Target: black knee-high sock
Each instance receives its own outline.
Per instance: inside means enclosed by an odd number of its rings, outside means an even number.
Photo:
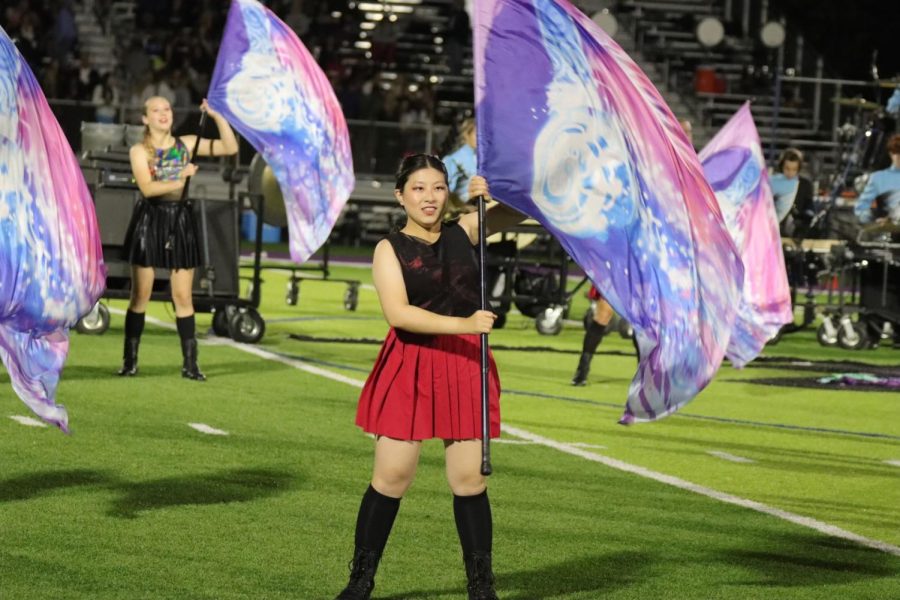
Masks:
[[[125,338],[140,338],[144,329],[145,317],[145,313],[138,313],[127,309],[125,320]]]
[[[591,321],[585,334],[583,345],[582,353],[593,354],[605,335],[607,330],[608,325],[602,325],[594,321]]]
[[[631,339],[635,350],[636,352],[636,357],[638,362],[640,362],[640,348],[637,341],[636,336],[637,335],[633,335]]]
[[[187,317],[176,317],[176,323],[178,332],[181,339],[186,340],[195,338],[195,316],[193,314]]]
[[[454,495],[454,514],[458,532],[464,556],[468,556],[475,552],[482,553],[492,553],[492,516],[487,491],[473,496],[460,496]]]
[[[356,526],[355,539],[356,547],[374,551],[380,555],[384,549],[400,505],[400,499],[389,497],[379,493],[370,485],[364,495],[360,507]]]

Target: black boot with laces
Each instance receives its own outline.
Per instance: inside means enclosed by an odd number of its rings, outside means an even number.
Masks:
[[[474,553],[465,557],[465,564],[468,581],[467,591],[469,600],[499,600],[494,589],[494,578],[491,566],[491,554],[487,553]]]
[[[334,600],[369,600],[375,585],[374,578],[380,558],[379,554],[374,551],[357,548],[350,564],[350,578],[347,586]]]

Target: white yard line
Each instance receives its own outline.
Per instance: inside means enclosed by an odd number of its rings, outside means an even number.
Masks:
[[[362,388],[365,382],[362,380],[355,379],[323,368],[314,366],[297,360],[278,355],[253,345],[239,343],[227,338],[216,338],[207,338],[207,343],[214,345],[220,345],[229,346],[256,356],[284,364],[305,372],[330,379],[353,386],[358,388]]]
[[[496,443],[514,445],[537,445],[536,442],[526,440],[516,439],[496,438],[491,440],[492,444]],[[581,442],[574,442],[570,444],[575,447],[598,449],[605,449],[605,446]]]
[[[575,447],[595,449],[606,449],[606,446],[580,442],[575,443],[570,444]]]
[[[672,476],[595,453],[571,443],[560,442],[510,425],[502,425],[502,431],[521,439],[528,441],[616,469],[724,502],[766,514],[838,538],[845,539],[893,555],[900,556],[900,547],[878,540],[865,537],[819,520],[786,511],[755,501],[719,491]],[[348,377],[338,373],[280,356],[252,345],[239,343],[223,338],[214,338],[210,343],[229,346],[241,351],[284,364],[300,370],[359,388],[363,387],[364,381]],[[174,329],[173,325],[148,317],[149,322]]]
[[[46,428],[47,426],[44,422],[27,416],[17,415],[10,415],[9,418],[17,422],[22,425],[31,427],[35,427]]]
[[[177,328],[175,324],[163,321],[154,317],[145,314],[145,321],[154,325],[165,328],[171,330],[176,330]],[[108,306],[110,313],[122,316],[126,315],[126,311]]]
[[[221,430],[202,423],[188,423],[187,425],[198,432],[210,435],[227,436],[230,434],[227,431]]]
[[[886,460],[885,463],[886,464],[897,467],[900,467],[900,460]]]
[[[312,374],[327,378],[359,388],[363,387],[364,381],[357,380],[334,372],[307,364],[303,362],[278,355],[253,345],[240,343],[224,337],[209,337],[204,340],[204,344],[229,346],[250,354],[258,356],[264,359],[275,361]],[[175,325],[146,315],[146,322],[169,329],[176,329]],[[125,315],[125,311],[117,309],[110,309],[113,313]]]
[[[830,536],[844,539],[900,557],[900,548],[882,541],[864,537],[819,520],[782,510],[762,503],[725,493],[678,478],[598,454],[547,438],[516,427],[504,425],[503,431],[520,438],[530,440],[556,450],[602,464],[611,468],[630,473],[724,502],[760,512],[799,525],[810,528]]]
[[[751,459],[731,454],[726,452],[720,451],[707,451],[707,454],[728,461],[736,463],[751,464],[757,462]]]

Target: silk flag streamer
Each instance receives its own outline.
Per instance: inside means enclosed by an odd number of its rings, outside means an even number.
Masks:
[[[729,231],[743,261],[744,277],[742,296],[726,354],[734,366],[741,367],[759,355],[768,340],[772,339],[784,324],[792,321],[792,306],[776,213],[758,133],[752,117],[749,103],[745,103],[699,154],[706,178],[714,191]]]
[[[326,77],[294,32],[256,0],[232,0],[208,96],[208,103],[253,145],[271,168],[283,194],[288,217],[291,257],[297,262],[304,262],[326,241],[354,186],[353,166],[347,127],[340,106]]]
[[[721,364],[735,317],[743,276],[741,262],[699,162],[674,116],[646,76],[609,36],[565,0],[481,0],[475,4],[475,54],[479,168],[491,185],[492,195],[542,223],[584,269],[616,311],[633,325],[642,354],[621,422],[649,421],[670,414],[689,401],[707,385]]]
[[[93,202],[74,155],[34,76],[4,30],[0,27],[0,230],[0,356],[7,369],[14,390],[36,415],[68,432],[68,416],[64,407],[55,403],[58,381],[68,353],[68,329],[93,307],[105,287],[105,270]]]

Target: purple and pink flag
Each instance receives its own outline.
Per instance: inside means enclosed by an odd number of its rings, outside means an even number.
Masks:
[[[775,208],[759,137],[748,102],[741,108],[703,149],[699,154],[706,178],[714,191],[727,226],[744,263],[744,278],[739,308],[726,355],[735,366],[741,367],[758,356],[767,342],[775,336],[783,325],[792,321],[792,305]]]
[[[710,382],[720,365],[731,336],[744,278],[741,260],[698,159],[679,124],[652,83],[618,45],[594,23],[565,0],[481,0],[475,4],[475,61],[479,172],[488,179],[494,197],[539,221],[583,268],[615,310],[634,327],[641,355],[621,423],[655,420],[673,412],[691,400]]]
[[[284,198],[289,225],[291,257],[297,262],[304,262],[326,241],[352,190],[355,182],[348,131],[339,103],[327,78],[295,33],[267,8],[255,0],[232,0],[208,96],[209,105],[221,114],[262,155],[278,182]]]
[[[64,407],[56,403],[57,386],[68,352],[68,329],[92,308],[104,291],[106,272],[93,202],[76,159],[31,70],[4,30],[0,27],[0,230],[0,354],[16,393],[35,414],[64,431],[68,431],[68,416]]]

